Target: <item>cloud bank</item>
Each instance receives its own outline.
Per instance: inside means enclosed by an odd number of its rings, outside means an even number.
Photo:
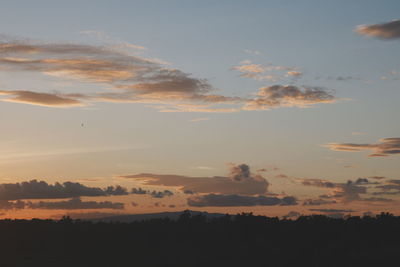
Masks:
[[[121,176],[121,177],[139,180],[145,185],[172,186],[179,187],[182,192],[203,193],[228,194],[237,194],[246,195],[265,194],[268,190],[269,182],[258,174],[251,174],[249,167],[245,164],[240,164],[238,165],[231,165],[230,170],[229,177],[222,177],[218,176],[210,177],[191,177],[176,175],[147,174],[149,173]]]
[[[0,184],[0,200],[9,200],[32,199],[49,199],[72,198],[86,196],[91,197],[100,196],[123,195],[129,194],[125,188],[118,186],[115,187],[111,186],[104,189],[96,187],[89,187],[79,183],[69,182],[50,184],[44,181],[31,180],[31,181],[19,183],[14,183]]]
[[[297,205],[297,199],[289,196],[281,198],[276,197],[260,196],[252,196],[230,195],[210,194],[205,195],[195,196],[188,198],[187,203],[189,206],[196,207],[222,207],[245,206],[273,206],[280,205],[282,206]]]

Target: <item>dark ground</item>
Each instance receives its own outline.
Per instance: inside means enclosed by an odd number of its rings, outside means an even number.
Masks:
[[[208,218],[203,215],[192,215],[188,212],[181,214],[178,220],[164,219],[153,219],[139,222],[125,223],[108,223],[73,220],[67,217],[59,221],[47,220],[0,220],[0,267],[17,266],[79,266],[137,266],[141,267],[154,266],[180,266],[184,267],[199,266],[307,266],[336,267],[359,266],[400,266],[400,218],[384,212],[376,217],[351,217],[344,219],[335,219],[322,216],[304,216],[293,221],[246,214],[213,218]]]

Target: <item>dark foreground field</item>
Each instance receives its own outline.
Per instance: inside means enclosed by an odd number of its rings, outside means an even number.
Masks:
[[[129,223],[96,223],[65,218],[59,221],[47,220],[0,220],[0,266],[111,266],[177,266],[187,267],[196,266],[321,266],[400,266],[400,218],[387,214],[382,214],[375,217],[352,217],[345,219],[334,219],[323,216],[305,216],[293,221],[245,214],[208,219],[202,215],[192,215],[188,212],[182,214],[178,220],[158,219]]]

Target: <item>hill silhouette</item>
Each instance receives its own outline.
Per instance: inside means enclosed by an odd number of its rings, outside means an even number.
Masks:
[[[177,220],[185,212],[190,212],[191,216],[202,215],[208,218],[208,219],[221,217],[227,214],[215,213],[210,213],[203,211],[198,211],[186,210],[188,211],[172,212],[149,213],[139,214],[128,214],[109,216],[97,218],[90,219],[86,219],[94,222],[117,222],[128,223],[138,221],[148,220],[155,219],[163,219],[167,218],[173,220]]]

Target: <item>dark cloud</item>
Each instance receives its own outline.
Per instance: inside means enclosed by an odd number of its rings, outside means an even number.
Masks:
[[[303,201],[303,205],[308,206],[316,206],[321,205],[334,204],[338,203],[334,200],[329,200],[321,198],[317,198],[319,199],[307,199]]]
[[[310,186],[330,189],[332,191],[328,194],[319,197],[322,199],[313,201],[307,200],[304,203],[304,205],[311,205],[320,203],[325,204],[330,204],[323,202],[334,201],[341,202],[364,201],[370,201],[362,198],[361,195],[367,194],[367,186],[375,183],[370,182],[364,178],[360,178],[354,182],[350,180],[345,183],[335,183],[320,179],[300,179],[301,183],[306,186]]]
[[[26,202],[26,208],[35,209],[60,209],[64,210],[75,209],[124,209],[124,203],[113,202],[107,201],[98,202],[94,201],[83,201],[79,198],[75,198],[68,200],[64,201],[48,202],[43,201],[37,202]]]
[[[139,180],[145,185],[171,186],[178,187],[184,192],[208,193],[227,194],[235,194],[248,195],[265,194],[268,190],[269,183],[260,174],[253,175],[245,164],[236,165],[232,164],[230,167],[229,177],[191,177],[175,175],[144,174],[128,175],[121,177]]]
[[[326,213],[343,213],[352,212],[356,212],[355,210],[347,209],[309,209],[310,211],[314,211]]]
[[[375,37],[382,39],[390,40],[391,39],[396,39],[400,38],[400,20],[393,20],[393,21],[385,23],[368,25],[363,25],[357,26],[356,31],[358,33],[364,35]]]
[[[336,187],[336,184],[332,182],[326,180],[318,179],[299,179],[303,185],[308,186],[320,187],[327,188],[332,188]]]
[[[335,97],[331,94],[321,88],[317,87],[306,87],[302,88],[295,86],[290,85],[286,86],[280,85],[275,85],[271,86],[265,87],[260,88],[256,98],[248,100],[244,109],[249,110],[264,110],[272,108],[285,106],[292,107],[306,107],[314,104],[323,103],[331,103],[336,101]]]
[[[169,190],[160,191],[152,190],[154,191],[146,190],[145,190],[139,187],[140,188],[132,188],[131,193],[131,194],[148,195],[149,195],[154,198],[161,198],[173,196],[174,194],[173,192]]]
[[[42,201],[36,202],[19,200],[15,201],[0,200],[0,210],[7,210],[14,209],[12,210],[21,209],[62,209],[66,210],[73,209],[124,209],[124,204],[122,203],[106,201],[101,202],[91,201],[83,201],[79,198],[74,198],[64,201]]]
[[[150,192],[150,196],[154,198],[160,198],[169,197],[174,195],[173,192],[172,192],[168,190],[163,190],[165,191],[154,191]]]
[[[232,164],[230,169],[230,173],[229,176],[232,180],[237,181],[244,181],[250,179],[251,179],[250,169],[248,165],[246,164],[237,164],[239,165]]]
[[[132,188],[131,193],[132,194],[147,194],[148,192],[148,190],[143,190],[143,189],[139,187],[140,188]]]
[[[125,195],[127,190],[119,186],[115,187],[110,187],[103,189],[96,187],[89,187],[79,183],[69,182],[50,184],[44,181],[30,180],[32,181],[17,183],[0,184],[0,200],[36,199],[48,199],[71,198],[86,196],[93,196]]]
[[[327,145],[331,150],[342,151],[353,152],[357,152],[365,150],[371,150],[374,152],[368,156],[373,157],[380,157],[393,155],[400,154],[400,138],[384,138],[379,140],[381,143],[366,144],[344,143],[331,143]]]
[[[109,186],[102,191],[104,191],[106,195],[112,195],[116,196],[121,195],[127,195],[129,194],[126,188],[125,188],[121,186],[117,185],[118,186]]]
[[[386,198],[374,197],[367,197],[369,198],[364,198],[361,200],[368,202],[391,202],[395,200]]]
[[[0,210],[9,210],[20,209],[24,209],[26,205],[26,203],[25,202],[21,200],[13,201],[4,200],[0,200]]]
[[[388,180],[383,183],[384,184],[378,185],[374,188],[381,190],[380,192],[375,192],[372,194],[377,195],[395,195],[400,194],[400,180],[392,179],[393,180]]]
[[[205,195],[198,195],[188,198],[187,203],[189,206],[198,207],[218,207],[241,206],[273,206],[280,205],[284,206],[293,205],[297,205],[297,201],[296,198],[289,196],[281,198],[276,197],[260,196],[244,196],[232,194],[233,195],[211,194]]]

